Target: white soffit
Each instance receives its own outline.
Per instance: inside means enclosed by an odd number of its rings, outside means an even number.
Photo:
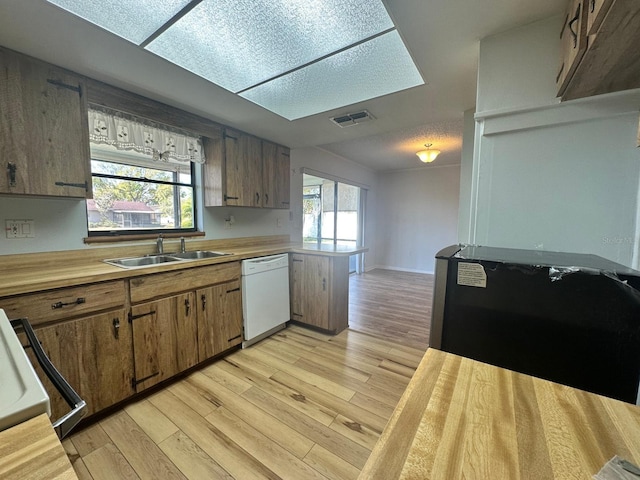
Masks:
[[[381,0],[192,0],[127,0],[49,0],[50,2],[116,34],[179,66],[290,120],[296,119],[410,88],[424,83]]]

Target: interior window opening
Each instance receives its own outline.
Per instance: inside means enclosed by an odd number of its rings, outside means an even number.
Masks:
[[[364,198],[366,194],[366,189],[353,185],[304,173],[303,178],[303,241],[329,245],[355,247],[361,246],[363,241],[364,223]],[[350,256],[350,272],[360,273],[363,269],[361,253]]]

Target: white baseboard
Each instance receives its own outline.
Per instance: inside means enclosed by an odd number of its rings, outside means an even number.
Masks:
[[[381,269],[388,270],[405,272],[409,273],[426,274],[432,275],[435,273],[432,271],[428,271],[416,269],[410,269],[391,266],[383,265],[376,265],[371,267],[367,267],[364,272],[369,272],[376,269]]]

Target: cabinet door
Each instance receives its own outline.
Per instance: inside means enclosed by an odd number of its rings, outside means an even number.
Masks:
[[[198,361],[196,318],[195,309],[195,292],[191,292],[131,307],[131,319],[133,331],[133,343],[136,389],[141,391],[153,385],[195,365]]]
[[[263,170],[262,187],[263,191],[262,202],[262,207],[269,208],[274,208],[276,200],[277,179],[278,149],[278,145],[274,143],[263,141],[262,144],[262,157]]]
[[[277,156],[275,190],[274,195],[275,195],[274,204],[275,208],[289,209],[290,205],[290,148],[279,145],[277,151]]]
[[[225,205],[231,205],[257,207],[261,206],[262,202],[262,145],[260,139],[243,133],[227,129],[225,133]]]
[[[262,206],[268,208],[289,209],[290,185],[290,163],[289,148],[269,142],[263,141],[262,145],[263,159],[263,187],[264,193]]]
[[[294,254],[292,259],[291,294],[292,301],[291,306],[293,319],[314,326],[325,329],[329,329],[329,258],[324,256]]]
[[[133,364],[131,336],[131,327],[127,321],[124,310],[118,310],[114,312],[93,316],[36,329],[35,332],[49,358],[59,371],[87,404],[88,414],[94,413],[114,404],[132,395]],[[58,418],[71,410],[40,369],[34,356],[30,353],[31,359],[51,399],[52,411],[52,418]]]
[[[198,303],[197,308],[197,314],[199,345],[199,361],[210,358],[242,342],[242,302],[240,286],[240,280],[200,289],[196,293]]]
[[[570,0],[569,7],[566,13],[560,36],[561,40],[561,64],[556,79],[556,85],[558,90],[557,95],[562,96],[573,76],[583,56],[588,44],[588,38],[586,34],[586,26],[587,18],[586,11],[583,4],[584,0]]]
[[[0,193],[77,197],[91,197],[90,162],[87,107],[79,78],[56,67],[0,48],[0,171]]]
[[[304,260],[305,256],[300,254],[291,254],[290,275],[290,307],[292,318],[293,320],[302,321],[304,314],[304,304],[303,300],[305,296],[304,279]]]

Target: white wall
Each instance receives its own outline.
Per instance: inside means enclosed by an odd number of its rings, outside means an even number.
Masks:
[[[460,171],[459,206],[458,217],[458,243],[464,244],[470,242],[470,233],[471,209],[472,207],[471,198],[473,167],[473,156],[475,132],[475,118],[474,120],[475,109],[471,109],[464,112],[464,118],[463,141]]]
[[[83,200],[49,198],[36,198],[21,196],[0,196],[0,224],[4,227],[5,219],[29,219],[35,222],[36,238],[20,239],[7,239],[5,235],[0,235],[0,255],[52,251],[62,251],[86,248],[99,248],[103,245],[85,245],[82,239],[87,236],[86,206]],[[238,207],[207,207],[199,209],[200,224],[206,233],[205,240],[215,239],[270,235],[288,235],[293,229],[288,210],[274,210]],[[229,229],[225,229],[224,219],[232,214],[236,221]],[[201,199],[202,191],[198,186],[197,194]],[[277,227],[279,218],[282,226]],[[156,243],[149,240],[150,245]]]
[[[457,243],[458,211],[458,203],[460,184],[460,166],[443,166],[408,170],[379,174],[377,199],[378,203],[377,257],[378,267],[423,273],[433,273],[436,253],[443,247]]]
[[[634,91],[560,103],[555,98],[555,67],[559,56],[558,19],[552,18],[481,41],[473,173],[471,191],[470,240],[475,244],[521,248],[594,253],[628,266],[634,266],[638,239],[636,228],[638,189],[640,178],[640,152],[636,147],[640,91]]]
[[[554,104],[558,103],[555,93],[555,80],[560,57],[560,48],[559,33],[564,20],[563,16],[557,16],[500,34],[482,39],[480,44],[476,112],[482,112]]]

